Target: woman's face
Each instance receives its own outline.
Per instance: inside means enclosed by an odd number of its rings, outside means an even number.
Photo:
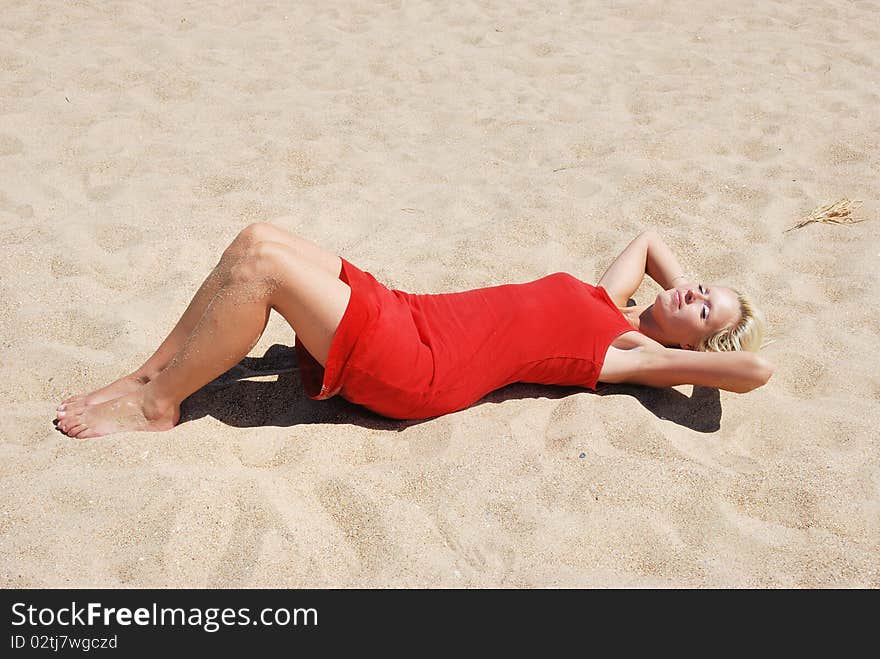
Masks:
[[[658,294],[654,304],[654,317],[658,325],[670,342],[687,349],[695,349],[702,339],[737,322],[741,313],[738,299],[734,291],[726,287],[690,282]]]

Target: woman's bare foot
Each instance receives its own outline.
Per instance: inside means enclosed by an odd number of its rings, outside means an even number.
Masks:
[[[75,409],[68,408],[58,412],[58,428],[69,436],[81,439],[97,437],[123,431],[148,431],[152,432],[168,430],[176,426],[180,416],[180,406],[176,405],[163,409],[157,408],[145,401],[144,388],[139,389],[114,399]]]
[[[141,375],[129,374],[104,387],[87,394],[78,394],[63,400],[57,409],[60,410],[70,407],[78,410],[87,405],[92,405],[114,399],[137,390],[146,384],[151,378]]]

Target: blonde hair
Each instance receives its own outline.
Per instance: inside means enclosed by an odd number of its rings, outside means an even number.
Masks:
[[[764,334],[765,320],[764,316],[755,305],[751,298],[735,289],[731,289],[737,296],[740,306],[741,316],[738,322],[703,339],[697,347],[697,351],[711,352],[734,351],[746,350],[757,353],[762,346]]]

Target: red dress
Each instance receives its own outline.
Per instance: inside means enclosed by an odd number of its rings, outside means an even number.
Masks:
[[[617,336],[633,329],[603,288],[591,286],[562,271],[527,283],[509,284],[447,294],[412,294],[388,288],[343,258],[340,279],[351,286],[350,300],[331,343],[326,368],[322,367],[297,339],[295,347],[305,391],[309,397],[320,401],[338,394],[381,415],[399,419],[428,418],[466,408],[490,392],[514,382],[583,386],[595,390],[607,349]]]

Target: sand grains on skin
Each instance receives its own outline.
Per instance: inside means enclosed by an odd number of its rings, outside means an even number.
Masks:
[[[119,432],[134,431],[156,432],[169,430],[175,426],[181,416],[179,406],[163,411],[153,409],[146,403],[143,389],[110,400],[92,405],[87,405],[68,412],[64,410],[58,412],[58,428],[70,437],[85,439],[98,437]]]

